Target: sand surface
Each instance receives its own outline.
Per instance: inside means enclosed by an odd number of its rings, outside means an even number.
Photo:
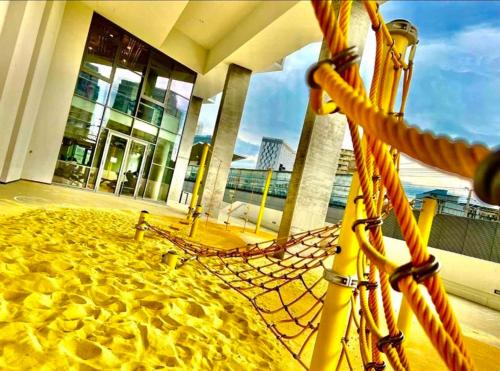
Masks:
[[[293,369],[297,364],[256,316],[248,302],[235,292],[225,289],[224,284],[216,278],[206,274],[198,263],[190,263],[171,273],[159,262],[161,253],[171,247],[158,238],[147,238],[144,243],[135,243],[132,238],[137,215],[131,212],[82,209],[72,208],[51,210],[37,209],[21,214],[1,218],[0,241],[0,369],[66,369],[72,365],[76,369],[97,368],[134,369],[138,367],[194,370]]]
[[[160,262],[160,254],[173,247],[150,232],[142,244],[132,241],[138,214],[137,210],[97,208],[88,209],[75,206],[75,200],[64,207],[57,206],[45,199],[6,200],[0,198],[0,369],[37,370],[68,369],[142,369],[162,368],[183,370],[301,370],[300,366],[266,328],[249,302],[193,261],[172,273]],[[483,332],[469,325],[465,330],[467,343],[479,370],[495,370],[500,362],[499,336],[487,337]],[[441,370],[445,367],[421,330],[416,326],[407,347],[413,370]],[[244,237],[235,229],[232,237],[222,232],[225,226],[209,225],[203,238],[206,243],[223,243],[229,246],[242,245]],[[61,194],[90,195],[100,205],[102,198],[112,201],[116,198],[62,189]],[[177,219],[152,214],[152,223],[166,226]],[[360,369],[356,340],[350,341],[355,369]],[[460,319],[463,303],[453,301]],[[466,315],[474,317],[474,310]]]

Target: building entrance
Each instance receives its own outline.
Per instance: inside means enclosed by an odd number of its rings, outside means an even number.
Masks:
[[[97,179],[97,191],[112,193],[116,195],[126,195],[136,197],[139,189],[139,182],[142,178],[146,160],[148,145],[147,143],[125,135],[110,131],[107,137]]]

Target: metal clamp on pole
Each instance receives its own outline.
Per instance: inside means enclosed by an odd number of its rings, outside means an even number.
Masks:
[[[351,276],[347,276],[341,275],[331,270],[332,269],[325,268],[323,274],[323,278],[329,282],[337,285],[347,287],[356,288],[358,284],[358,279],[356,278],[352,278]]]
[[[440,268],[440,264],[433,255],[430,255],[429,260],[423,265],[416,267],[410,262],[399,267],[395,269],[393,273],[390,275],[389,280],[391,285],[394,290],[400,292],[398,284],[399,280],[407,276],[412,276],[417,283],[420,283],[424,281],[439,272]]]
[[[382,363],[370,362],[365,365],[364,364],[364,369],[367,371],[371,370],[380,371],[384,370],[386,367],[386,365],[384,361],[380,362]]]
[[[319,67],[323,64],[328,64],[339,73],[343,72],[345,70],[360,61],[360,57],[358,54],[358,48],[355,46],[351,46],[338,53],[333,57],[328,59],[324,59],[315,63],[310,67],[306,73],[306,81],[310,88],[315,89],[322,89],[314,80],[314,74]]]
[[[379,217],[360,219],[356,220],[352,225],[352,230],[355,231],[356,226],[360,225],[361,224],[366,224],[365,229],[366,230],[368,230],[379,226],[383,224],[383,220],[379,215]]]
[[[400,331],[398,335],[394,336],[388,335],[381,338],[377,341],[377,347],[381,352],[385,352],[384,350],[387,345],[397,346],[401,344],[404,340],[404,336],[403,332]]]

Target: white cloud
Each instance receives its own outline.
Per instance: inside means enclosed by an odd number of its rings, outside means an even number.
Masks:
[[[416,62],[416,68],[422,67],[423,68],[432,67],[462,73],[474,73],[480,75],[496,76],[500,70],[500,48],[496,47],[500,39],[500,28],[485,24],[480,24],[468,27],[455,33],[449,37],[443,37],[426,40],[422,39],[417,49]]]
[[[245,142],[258,146],[260,146],[263,137],[262,133],[251,132],[247,130],[244,128],[240,128],[239,132],[238,133],[238,139],[240,139]]]
[[[236,168],[244,168],[253,169],[256,167],[258,156],[256,155],[250,155],[252,156],[248,156],[243,160],[236,161],[232,162],[231,167]]]

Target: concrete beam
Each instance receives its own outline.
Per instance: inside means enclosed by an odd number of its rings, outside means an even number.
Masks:
[[[324,226],[329,204],[346,126],[346,119],[344,115],[337,114],[322,116],[316,116],[309,104],[307,110],[297,152],[278,235],[278,239],[285,239],[291,234]],[[359,2],[354,2],[352,12],[349,35],[349,45],[357,45],[362,54],[370,23],[368,16]],[[318,59],[328,58],[330,53],[324,42]]]
[[[168,196],[167,203],[178,203],[182,193],[184,181],[188,165],[194,138],[202,105],[203,99],[195,96],[193,96],[188,110],[177,157]]]
[[[209,162],[200,199],[203,208],[203,212],[208,212],[211,217],[217,218],[221,207],[231,164],[244,106],[251,75],[251,71],[235,64],[231,64],[228,69],[211,145],[212,150],[209,157]]]

